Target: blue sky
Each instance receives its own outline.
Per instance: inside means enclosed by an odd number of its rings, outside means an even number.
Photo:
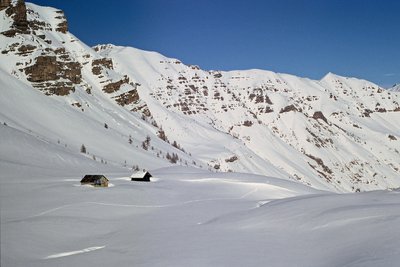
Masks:
[[[166,56],[177,58],[188,64],[195,64],[204,69],[225,70],[259,68],[317,79],[330,72],[345,76],[364,78],[386,87],[400,82],[400,1],[396,0],[242,0],[142,0],[98,1],[58,0],[31,0],[32,3],[56,7],[64,10],[68,19],[70,31],[83,41],[90,45],[110,43],[160,52]]]

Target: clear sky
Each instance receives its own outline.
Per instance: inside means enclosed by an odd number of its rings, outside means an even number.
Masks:
[[[316,79],[320,79],[329,71],[340,75],[367,79],[382,86],[387,87],[400,82],[400,0],[228,0],[123,0],[115,1],[95,0],[30,0],[36,4],[56,7],[64,10],[68,19],[70,31],[87,44],[92,45],[110,43],[159,52],[166,56],[177,58],[188,64],[195,64],[204,69],[224,70],[259,68]]]

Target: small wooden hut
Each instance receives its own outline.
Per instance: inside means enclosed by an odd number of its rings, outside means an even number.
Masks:
[[[103,175],[85,175],[81,181],[81,183],[82,185],[87,184],[98,187],[108,187],[108,184],[109,180]]]
[[[153,176],[147,171],[137,171],[132,174],[130,178],[131,178],[131,181],[150,182],[150,178]]]

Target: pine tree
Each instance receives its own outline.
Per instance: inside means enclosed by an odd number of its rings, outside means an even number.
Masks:
[[[174,146],[174,147],[179,149],[179,146],[175,140],[174,139],[172,146]]]
[[[174,153],[172,153],[172,157],[168,152],[166,156],[166,157],[170,162],[174,164],[177,163],[177,162],[179,159],[178,155]]]
[[[129,144],[132,144],[133,140],[132,141],[131,135],[129,135],[129,139],[128,140]]]
[[[80,149],[80,152],[86,154],[87,150],[86,152],[86,148],[83,143]]]
[[[161,128],[158,132],[158,137],[164,141],[167,142],[168,139],[163,129]]]
[[[150,136],[147,135],[145,141],[147,145],[149,145],[151,140]]]
[[[144,150],[148,150],[148,147],[145,141],[142,142],[142,147]]]
[[[142,147],[144,150],[148,150],[148,148],[150,144],[151,139],[150,136],[147,135],[146,138],[142,143]]]
[[[177,163],[179,159],[178,155],[177,154],[173,154],[172,164],[173,163]]]
[[[139,171],[139,166],[137,165],[133,165],[132,169],[135,171]]]

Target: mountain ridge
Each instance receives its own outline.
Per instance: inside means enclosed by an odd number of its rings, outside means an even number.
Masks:
[[[166,57],[156,52],[112,45],[98,45],[91,48],[69,33],[64,15],[59,10],[26,3],[26,20],[20,15],[8,15],[11,5],[0,12],[5,23],[2,27],[0,69],[7,74],[7,80],[18,79],[26,85],[16,85],[22,90],[38,90],[54,100],[44,101],[38,94],[36,99],[51,110],[55,108],[50,102],[61,103],[65,110],[57,113],[61,118],[91,134],[83,138],[85,144],[94,150],[94,155],[124,164],[151,168],[150,157],[161,167],[171,164],[171,154],[179,155],[178,164],[194,165],[218,171],[235,171],[269,175],[297,181],[317,188],[338,191],[355,191],[399,187],[400,161],[399,126],[400,96],[392,91],[388,91],[369,81],[345,77],[330,73],[318,80],[298,77],[294,75],[255,69],[226,71],[201,70],[197,65],[185,65],[180,60]],[[31,129],[54,142],[58,134],[75,146],[77,151],[80,143],[78,134],[62,129],[53,129],[48,125],[36,126],[23,120],[27,113],[42,114],[32,108],[25,112],[18,110],[4,102],[0,118],[12,125],[19,121],[25,131]],[[27,99],[19,98],[8,90],[2,90],[9,96],[13,96],[20,105],[28,106]],[[14,17],[21,18],[26,28],[19,29]],[[57,121],[49,115],[47,121],[57,128]],[[111,147],[119,147],[123,153],[114,152],[109,155]],[[72,110],[75,115],[73,119],[66,117]],[[11,82],[3,80],[1,86],[8,86]],[[91,135],[102,141],[92,140]],[[148,135],[152,141],[145,142]],[[103,145],[107,141],[114,145]],[[51,137],[47,132],[55,132]]]

